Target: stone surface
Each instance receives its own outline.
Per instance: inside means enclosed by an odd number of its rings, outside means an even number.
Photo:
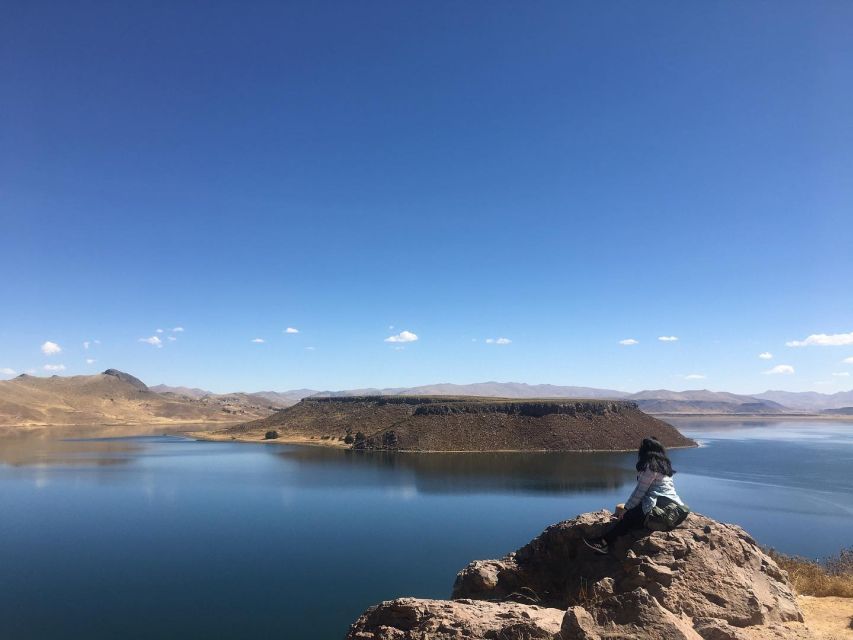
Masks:
[[[347,640],[448,640],[462,638],[469,640],[485,639],[496,640],[526,640],[553,639],[559,632],[564,614],[562,610],[544,608],[514,603],[496,603],[468,600],[445,601],[408,598],[400,598],[371,607],[352,625],[347,636]]]
[[[514,640],[548,638],[558,640],[808,640],[814,637],[802,622],[802,614],[785,574],[740,527],[720,523],[693,513],[681,527],[671,532],[638,531],[622,538],[608,556],[597,555],[584,545],[583,536],[599,536],[610,523],[610,514],[604,511],[588,514],[551,526],[527,545],[499,560],[477,560],[458,573],[453,592],[454,601],[403,599],[382,603],[367,610],[350,629],[348,640],[424,640],[477,639]]]
[[[637,532],[622,538],[608,556],[597,556],[583,544],[583,536],[599,536],[610,523],[609,512],[589,513],[552,526],[530,543],[500,560],[474,561],[458,574],[452,597],[497,600],[512,600],[521,587],[534,591],[540,605],[562,609],[578,604],[594,609],[611,599],[642,588],[668,611],[693,618],[713,618],[723,620],[734,628],[802,620],[802,616],[786,575],[739,526],[718,523],[698,514],[691,514],[682,526],[671,532]]]

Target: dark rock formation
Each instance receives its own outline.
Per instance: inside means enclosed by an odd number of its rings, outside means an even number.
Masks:
[[[149,390],[146,384],[137,378],[129,374],[116,369],[108,369],[103,372],[103,375],[112,376],[137,388],[139,391],[148,392]]]
[[[685,437],[672,426],[641,411],[634,402],[605,400],[512,400],[488,398],[452,397],[381,396],[357,397],[308,398],[265,419],[227,429],[224,434],[259,439],[268,430],[275,429],[284,437],[293,437],[301,440],[320,439],[349,442],[355,450],[448,451],[615,450],[635,449],[643,437],[655,436],[667,446],[696,446],[693,441]],[[363,433],[363,438],[351,434]]]
[[[518,630],[519,638],[547,637],[556,640],[606,640],[626,637],[637,640],[761,640],[810,637],[785,572],[780,569],[739,526],[720,523],[693,513],[682,526],[671,532],[636,532],[622,538],[608,556],[598,556],[583,544],[583,536],[598,536],[610,523],[610,514],[604,511],[588,514],[552,526],[522,548],[499,560],[474,561],[458,574],[453,590],[455,608],[441,608],[437,602],[411,599],[381,604],[368,610],[352,627],[348,639],[497,638],[509,632],[504,622],[526,610],[531,619],[551,621],[558,614],[561,629],[549,636],[552,626],[539,624]],[[493,607],[476,628],[469,623],[471,603],[481,601]],[[397,624],[403,609],[411,622]],[[440,635],[441,629],[458,631],[459,635]],[[506,606],[507,617],[498,613]]]

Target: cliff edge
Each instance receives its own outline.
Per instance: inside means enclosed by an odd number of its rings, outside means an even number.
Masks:
[[[271,431],[284,440],[333,444],[365,450],[435,451],[613,450],[633,450],[644,437],[655,436],[668,447],[695,446],[695,442],[684,436],[672,426],[641,411],[635,402],[592,399],[544,399],[518,400],[487,398],[432,396],[358,396],[327,398],[308,398],[267,418],[222,430],[215,435],[244,440],[262,440]]]

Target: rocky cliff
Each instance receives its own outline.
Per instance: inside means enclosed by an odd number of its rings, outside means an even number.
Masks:
[[[786,575],[742,528],[693,513],[681,527],[671,532],[636,532],[622,538],[608,556],[598,556],[583,544],[583,536],[598,536],[610,523],[610,514],[604,511],[588,514],[552,526],[523,547],[501,559],[472,562],[457,575],[451,602],[408,598],[385,602],[368,609],[350,628],[347,640],[448,640],[452,638],[514,640],[539,638],[557,640],[756,640],[811,638]]]
[[[262,439],[269,431],[275,431],[281,438],[345,443],[355,449],[372,450],[430,451],[607,450],[632,450],[645,436],[655,436],[667,446],[695,446],[694,442],[684,436],[669,424],[645,414],[633,402],[589,399],[521,400],[464,397],[412,396],[362,396],[364,397],[308,398],[267,418],[220,431],[219,435],[249,440]]]

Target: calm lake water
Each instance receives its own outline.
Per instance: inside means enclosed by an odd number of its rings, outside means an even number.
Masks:
[[[633,454],[369,454],[292,446],[196,442],[172,435],[65,441],[0,441],[0,639],[91,638],[270,638],[305,639],[342,638],[349,623],[368,605],[397,596],[448,597],[456,572],[472,559],[497,557],[524,544],[550,523],[626,500],[634,482]],[[853,544],[853,424],[838,422],[728,422],[673,420],[685,433],[703,442],[701,448],[673,451],[678,491],[693,508],[718,519],[739,523],[765,544],[790,553],[818,557]]]

